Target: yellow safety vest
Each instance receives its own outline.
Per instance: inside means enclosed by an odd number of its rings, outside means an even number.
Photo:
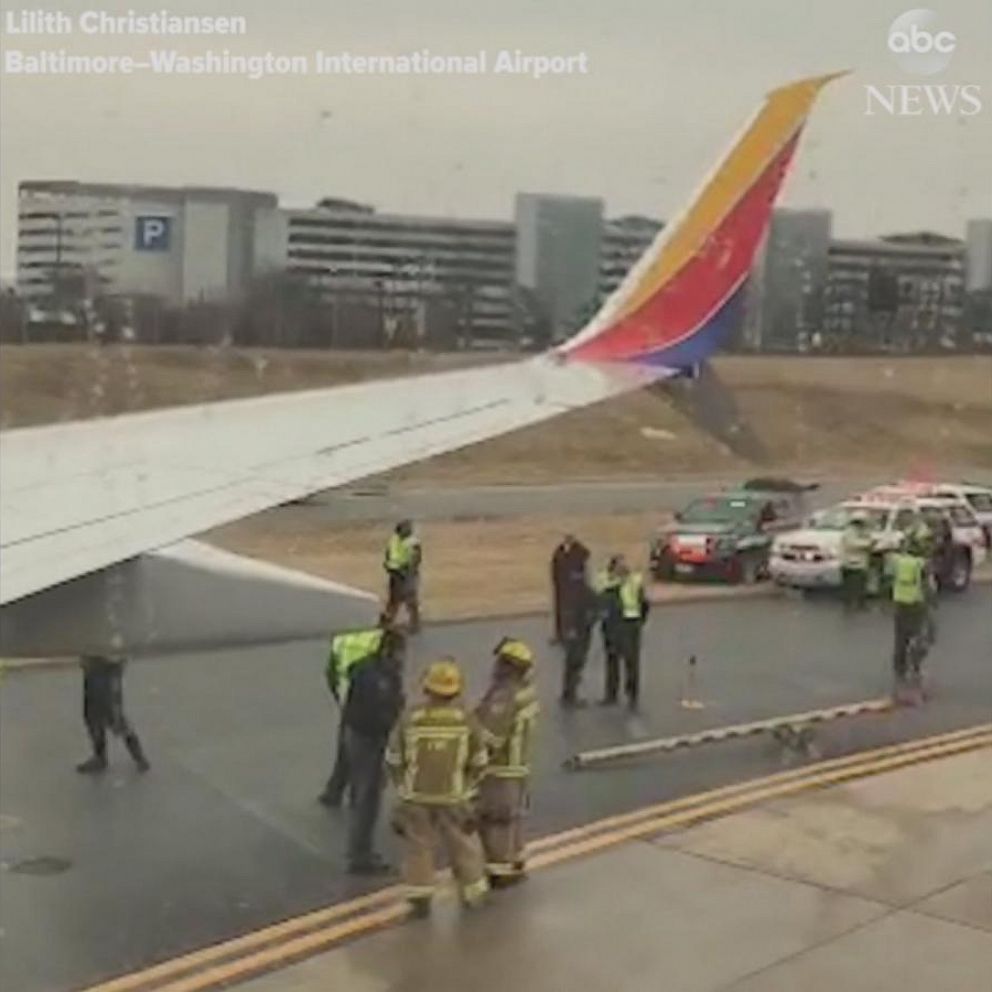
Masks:
[[[379,650],[383,637],[383,631],[378,628],[369,630],[344,633],[332,638],[326,673],[327,681],[332,692],[338,700],[343,702],[346,697],[352,671],[357,664]]]
[[[462,805],[474,798],[488,761],[488,755],[479,723],[459,706],[425,706],[412,710],[394,729],[386,754],[386,764],[390,769],[400,800],[427,805],[443,806]]]
[[[892,597],[895,604],[908,605],[915,605],[923,602],[925,598],[924,581],[926,563],[923,558],[908,554],[897,554],[893,560],[893,578]]]
[[[619,585],[619,593],[623,618],[627,620],[642,620],[642,600],[643,580],[640,574],[632,573]]]
[[[387,544],[385,559],[385,566],[388,571],[403,571],[411,566],[416,545],[416,540],[413,536],[403,537],[394,533],[390,538]]]

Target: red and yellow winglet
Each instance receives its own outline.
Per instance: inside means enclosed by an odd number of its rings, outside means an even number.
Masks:
[[[772,92],[680,217],[666,227],[587,327],[563,345],[558,353],[567,359],[591,362],[626,362],[673,369],[696,365],[718,349],[727,332],[741,317],[745,284],[758,247],[768,227],[772,209],[815,98],[827,83],[845,72],[799,80]]]

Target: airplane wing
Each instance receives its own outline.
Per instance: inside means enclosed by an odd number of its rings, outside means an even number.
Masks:
[[[517,362],[437,374],[3,432],[0,436],[0,520],[0,604],[13,604],[67,582],[160,549],[208,529],[310,493],[503,434],[676,373],[715,351],[740,312],[744,284],[814,98],[831,76],[803,80],[771,92],[679,218],[666,226],[588,326],[554,352]]]

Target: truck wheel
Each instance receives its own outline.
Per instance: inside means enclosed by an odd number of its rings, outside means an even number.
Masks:
[[[972,567],[971,555],[964,551],[957,551],[954,557],[947,575],[947,588],[953,592],[963,592],[970,586]]]

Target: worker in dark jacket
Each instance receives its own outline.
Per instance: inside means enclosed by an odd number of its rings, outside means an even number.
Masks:
[[[146,772],[150,767],[139,738],[123,712],[123,674],[126,658],[89,655],[81,659],[83,674],[83,711],[85,724],[92,744],[92,756],[77,766],[77,771],[83,774],[98,774],[107,770],[107,737],[108,731],[123,740],[128,751],[139,771]]]
[[[551,561],[551,577],[553,596],[554,626],[552,642],[558,644],[562,643],[563,639],[565,614],[577,601],[584,602],[588,593],[587,570],[589,551],[574,535],[566,534],[561,542],[554,550]]]
[[[584,584],[581,590],[576,589],[563,609],[561,621],[562,627],[561,635],[564,654],[563,680],[560,702],[564,708],[582,708],[587,702],[578,694],[591,643],[593,629],[599,614],[599,601],[593,590]]]
[[[605,676],[604,693],[599,705],[615,705],[618,700],[621,673],[622,609],[619,594],[621,582],[617,569],[621,562],[621,556],[615,555],[610,558],[606,568],[597,573],[595,584],[595,590],[598,596],[600,625],[605,666]]]
[[[404,706],[403,679],[404,639],[393,631],[387,640],[390,650],[380,651],[355,669],[350,679],[343,717],[352,804],[348,843],[349,872],[356,874],[379,874],[389,870],[388,865],[375,853],[373,842],[384,782],[384,755],[389,736]]]
[[[637,710],[639,704],[641,680],[641,657],[642,629],[650,612],[642,575],[632,570],[623,556],[616,556],[613,563],[613,574],[617,581],[613,594],[616,598],[617,620],[617,653],[624,669],[624,683],[629,709]],[[615,695],[616,683],[610,684],[610,676],[608,672],[607,696]]]

